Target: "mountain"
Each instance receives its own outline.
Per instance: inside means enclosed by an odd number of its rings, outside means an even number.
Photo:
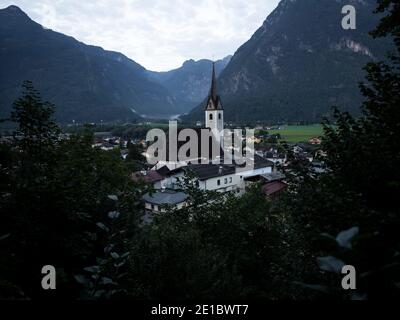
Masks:
[[[180,68],[165,72],[157,72],[149,71],[148,74],[150,79],[159,83],[168,89],[174,96],[177,105],[180,109],[182,113],[186,113],[190,111],[200,103],[201,103],[208,93],[210,87],[212,64],[212,60],[203,59],[198,61],[190,60],[185,61]],[[217,76],[219,75],[229,62],[232,56],[228,56],[220,60],[215,61],[215,67]]]
[[[13,102],[20,95],[21,85],[24,80],[31,80],[36,88],[41,92],[44,99],[56,104],[56,119],[61,122],[69,122],[73,120],[81,122],[89,122],[139,119],[141,114],[147,117],[165,117],[178,113],[178,109],[171,94],[161,85],[149,79],[146,69],[120,53],[103,50],[99,47],[86,45],[72,38],[45,28],[30,19],[22,10],[15,6],[11,6],[5,9],[0,10],[0,118],[8,116]]]
[[[377,5],[375,0],[282,0],[277,7],[248,41],[238,49],[218,79],[218,91],[225,109],[225,119],[233,121],[320,121],[323,116],[329,114],[331,106],[337,106],[356,114],[362,100],[357,84],[364,79],[363,67],[369,61],[383,58],[385,53],[391,48],[390,39],[374,40],[368,33],[375,28],[381,16],[372,13]],[[343,5],[352,5],[356,8],[357,18],[357,30],[344,30],[341,25]],[[190,113],[186,120],[202,120],[204,116],[203,109],[205,105],[200,105]]]

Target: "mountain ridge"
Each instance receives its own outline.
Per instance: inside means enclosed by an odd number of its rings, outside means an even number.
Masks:
[[[201,59],[196,61],[192,59],[186,60],[181,67],[169,71],[161,72],[148,71],[148,75],[150,79],[159,83],[165,87],[174,94],[177,105],[179,105],[183,113],[189,112],[206,98],[210,87],[212,64],[215,63],[217,77],[220,74],[229,62],[232,56],[229,55],[221,59],[214,61],[207,59]]]
[[[257,121],[280,122],[303,121],[318,122],[325,116],[329,115],[332,106],[337,106],[356,114],[362,99],[358,89],[358,83],[364,80],[363,68],[368,61],[382,59],[390,47],[390,40],[375,40],[367,34],[378,24],[380,16],[372,13],[376,7],[376,0],[302,0],[282,0],[277,7],[266,19],[247,42],[240,46],[218,79],[218,87],[225,110],[225,118],[229,121]],[[342,15],[341,10],[343,6],[348,4],[355,5],[357,12],[357,30],[343,30],[341,26]],[[203,103],[196,107],[184,120],[190,121],[203,120]]]
[[[145,68],[121,53],[107,50],[97,46],[87,45],[69,36],[45,28],[31,19],[18,6],[10,6],[0,10],[0,62],[2,66],[0,72],[0,117],[7,117],[10,111],[12,103],[21,94],[21,85],[24,80],[31,80],[36,88],[42,93],[43,98],[57,104],[56,117],[60,122],[69,122],[73,120],[85,122],[92,122],[126,120],[136,120],[142,117],[167,117],[178,112],[173,96],[162,86],[147,77]]]

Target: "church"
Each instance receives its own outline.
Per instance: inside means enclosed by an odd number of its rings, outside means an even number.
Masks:
[[[165,212],[164,205],[173,206],[178,208],[182,207],[187,199],[187,195],[180,188],[179,182],[182,177],[190,173],[197,178],[197,185],[199,189],[224,193],[231,192],[239,196],[245,193],[247,186],[258,177],[263,175],[272,173],[274,166],[272,162],[257,155],[252,154],[252,167],[248,168],[243,165],[239,165],[234,162],[228,164],[224,163],[223,158],[220,153],[218,163],[210,162],[206,164],[199,164],[199,157],[194,157],[185,161],[160,161],[150,170],[146,172],[142,172],[142,178],[144,182],[152,183],[156,192],[150,195],[149,193],[144,195],[143,199],[146,209],[151,212]],[[212,132],[213,136],[217,136],[223,141],[222,137],[224,128],[224,108],[220,97],[217,92],[217,83],[214,63],[213,65],[211,83],[209,94],[206,102],[204,111],[205,115],[205,128]],[[135,178],[140,181],[140,175]],[[222,154],[224,150],[220,150]]]

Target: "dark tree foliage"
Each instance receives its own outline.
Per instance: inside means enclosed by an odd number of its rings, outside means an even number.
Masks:
[[[357,119],[352,118],[349,114],[336,112],[335,116],[338,127],[334,129],[328,125],[325,126],[325,132],[324,147],[328,154],[327,161],[336,178],[345,182],[349,188],[359,193],[368,207],[381,213],[379,219],[389,222],[393,216],[399,214],[398,197],[400,190],[400,141],[397,137],[400,133],[400,59],[399,26],[400,22],[398,18],[400,10],[399,3],[391,1],[379,1],[379,7],[377,11],[389,11],[373,34],[377,36],[393,35],[396,42],[396,52],[390,54],[390,62],[369,63],[366,67],[368,83],[361,84],[361,91],[365,98],[362,108],[362,116]]]
[[[146,167],[145,166],[146,159],[143,155],[144,148],[141,145],[132,143],[129,139],[127,145],[128,153],[126,159],[126,163],[128,167],[132,172],[141,170]]]
[[[400,222],[398,198],[400,194],[400,110],[400,48],[399,35],[400,21],[399,17],[400,7],[397,1],[378,1],[378,11],[387,13],[376,30],[371,33],[375,36],[392,36],[395,42],[395,50],[389,54],[389,61],[369,63],[365,68],[368,82],[359,85],[365,100],[361,108],[362,114],[359,118],[354,118],[349,113],[334,111],[334,125],[326,121],[324,125],[323,149],[326,153],[325,161],[329,170],[323,174],[317,174],[296,159],[292,158],[293,198],[288,201],[288,207],[294,216],[298,227],[306,236],[315,255],[326,253],[337,256],[347,263],[355,266],[358,273],[358,291],[345,294],[340,285],[340,275],[328,275],[329,283],[338,297],[354,298],[383,298],[399,296],[400,264],[398,253],[400,246]],[[345,247],[341,246],[338,240],[326,234],[334,235],[355,226],[359,227],[360,232],[352,235],[351,244]],[[331,269],[324,263],[328,260],[339,267],[341,261],[329,259],[319,266],[324,270]]]
[[[386,16],[382,18],[378,27],[370,33],[375,37],[380,37],[389,35],[393,36],[396,42],[397,46],[399,46],[398,42],[400,35],[400,27],[399,23],[400,19],[400,2],[393,0],[378,0],[378,8],[376,9],[376,13],[386,13]]]
[[[254,186],[242,197],[237,197],[233,194],[222,195],[217,192],[206,192],[198,190],[194,178],[186,177],[182,188],[189,194],[188,205],[180,210],[170,210],[164,215],[157,215],[152,223],[144,226],[132,241],[130,277],[132,291],[134,296],[143,298],[206,299],[263,298],[275,299],[284,298],[296,298],[293,292],[299,293],[299,287],[292,289],[295,276],[291,263],[299,260],[301,252],[297,252],[285,242],[289,237],[286,217],[280,214],[274,214],[271,208],[271,204],[260,191],[259,186]]]
[[[96,263],[96,257],[103,255],[103,249],[109,240],[98,224],[108,220],[107,213],[119,209],[121,223],[129,225],[128,233],[132,233],[137,220],[134,216],[137,196],[128,176],[125,166],[118,153],[106,152],[92,147],[93,135],[89,132],[67,138],[60,136],[59,128],[51,119],[54,107],[50,104],[42,101],[30,82],[26,82],[24,95],[15,102],[11,119],[17,123],[18,128],[14,135],[14,141],[11,146],[1,145],[0,215],[2,222],[0,226],[0,244],[2,253],[0,259],[0,296],[5,298],[76,297],[80,295],[81,288],[75,278],[83,269]],[[41,268],[45,265],[54,265],[57,271],[57,290],[47,292],[41,288]],[[117,203],[109,198],[110,194],[118,197]]]

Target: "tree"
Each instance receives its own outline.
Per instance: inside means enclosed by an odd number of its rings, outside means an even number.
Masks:
[[[35,90],[31,82],[26,80],[23,84],[23,92],[22,97],[15,101],[13,105],[13,110],[11,114],[11,121],[15,122],[18,126],[17,130],[14,134],[18,142],[18,146],[22,151],[30,154],[30,156],[42,156],[46,155],[45,147],[51,147],[57,140],[60,133],[60,129],[52,118],[54,111],[54,105],[48,102],[42,102],[39,92]]]
[[[262,193],[258,185],[252,188],[242,196],[199,190],[196,186],[196,179],[189,175],[183,179],[181,189],[188,194],[187,206],[179,210],[170,208],[166,213],[157,215],[151,224],[145,225],[133,239],[130,257],[130,278],[133,295],[137,297],[154,299],[172,297],[176,299],[261,298],[275,299],[292,297],[286,285],[290,287],[294,276],[289,272],[290,268],[286,263],[294,260],[286,259],[288,253],[293,253],[284,241],[288,237],[285,233],[287,229],[285,218],[272,212],[270,203]]]
[[[145,158],[142,154],[143,150],[144,149],[140,147],[140,145],[129,142],[127,148],[128,146],[128,155],[126,159],[132,161],[144,162]]]
[[[309,168],[302,166],[303,171],[296,181],[293,195],[294,201],[289,201],[292,214],[296,216],[297,224],[306,234],[315,255],[320,254],[334,255],[355,266],[359,276],[358,281],[361,290],[357,297],[371,298],[398,297],[400,293],[396,284],[400,279],[400,262],[397,254],[400,244],[400,237],[398,231],[400,227],[400,215],[398,201],[400,190],[400,142],[397,138],[400,134],[400,19],[400,6],[397,1],[379,0],[377,12],[388,12],[380,24],[372,33],[375,37],[392,35],[395,43],[395,51],[389,54],[388,62],[370,62],[366,67],[368,82],[359,85],[366,100],[361,107],[362,116],[356,119],[348,113],[335,110],[334,114],[335,124],[325,121],[324,125],[323,148],[327,155],[324,159],[329,169],[325,174],[317,175]],[[348,241],[351,245],[344,248],[337,245],[333,236],[344,230],[354,230],[357,226],[361,232]],[[337,277],[327,277],[329,283],[336,288],[341,287]],[[339,296],[346,296],[341,290],[337,290]],[[316,242],[322,232],[326,233]]]
[[[0,266],[0,294],[7,298],[14,297],[18,298],[57,297],[73,298],[79,296],[82,289],[74,276],[81,274],[84,268],[97,264],[96,258],[101,257],[104,249],[113,239],[104,234],[98,224],[108,222],[108,213],[118,209],[121,223],[127,231],[121,237],[130,237],[134,231],[140,216],[138,199],[139,195],[129,176],[129,172],[119,154],[92,147],[93,135],[88,131],[65,138],[59,135],[59,130],[52,118],[54,106],[42,102],[38,94],[29,83],[24,85],[26,90],[21,98],[16,101],[11,118],[17,122],[18,128],[15,134],[14,144],[6,150],[8,157],[2,162],[1,173],[8,183],[1,183],[0,208],[1,223],[0,232],[2,251]],[[57,271],[57,290],[48,292],[40,289],[41,269],[46,264],[54,265]],[[118,197],[118,203],[110,199],[110,194]],[[124,240],[120,238],[121,247]]]

